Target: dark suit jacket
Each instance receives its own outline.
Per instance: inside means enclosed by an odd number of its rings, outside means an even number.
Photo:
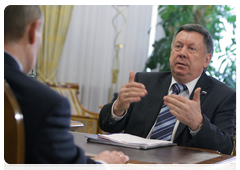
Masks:
[[[189,99],[193,99],[195,88],[201,87],[202,91],[206,91],[208,93],[200,96],[201,104],[201,109],[204,119],[202,128],[195,137],[192,137],[187,126],[181,123],[179,125],[175,135],[174,142],[181,146],[195,147],[216,150],[222,153],[229,154],[231,153],[233,147],[234,125],[234,121],[236,105],[236,92],[221,82],[203,73],[199,79]],[[168,89],[170,85],[172,76],[170,72],[163,72],[159,73],[137,73],[135,77],[135,81],[140,82],[144,84],[148,93],[140,102],[132,103],[129,108],[125,117],[121,120],[114,123],[109,121],[109,119],[111,112],[112,103],[105,105],[100,112],[99,123],[100,127],[105,131],[113,133],[122,131],[145,138],[148,134],[153,126],[163,103],[163,97],[168,94]]]
[[[84,151],[74,144],[72,135],[68,132],[70,120],[70,106],[68,100],[49,88],[49,87],[29,77],[20,71],[20,69],[15,60],[5,53],[4,54],[4,78],[8,82],[16,97],[24,117],[25,135],[25,163],[35,164],[36,163],[45,163],[52,164],[59,163],[63,164],[68,163],[72,164],[75,163],[96,163],[94,161],[84,155]]]

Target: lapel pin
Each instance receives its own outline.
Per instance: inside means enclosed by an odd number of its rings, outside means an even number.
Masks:
[[[208,93],[206,91],[202,91],[202,92],[200,93],[204,95]]]

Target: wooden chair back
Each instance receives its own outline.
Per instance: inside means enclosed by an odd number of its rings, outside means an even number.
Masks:
[[[82,127],[81,127],[77,130],[76,131],[94,134],[102,133],[101,129],[99,128],[98,123],[99,113],[89,111],[81,104],[78,98],[79,92],[79,85],[76,83],[65,83],[53,82],[51,83],[47,82],[46,84],[68,99],[70,104],[71,110],[71,118],[72,120],[76,120],[81,122],[85,125]]]
[[[25,159],[25,138],[24,127],[23,116],[15,96],[7,82],[4,79],[4,158],[6,162],[6,163],[13,164],[23,164]]]

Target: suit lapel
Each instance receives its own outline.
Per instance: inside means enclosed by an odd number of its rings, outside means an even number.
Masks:
[[[203,72],[197,83],[194,88],[190,96],[190,100],[192,100],[194,95],[194,91],[199,87],[201,87],[201,92],[205,91],[206,92],[207,92],[206,94],[201,94],[200,96],[200,100],[201,104],[203,103],[208,94],[208,88],[209,88],[210,84],[208,77],[205,72]],[[186,125],[180,122],[175,135],[174,140],[175,141],[180,134],[184,129],[186,126]]]

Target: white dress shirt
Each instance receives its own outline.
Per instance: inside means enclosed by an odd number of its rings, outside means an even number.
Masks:
[[[200,76],[198,77],[192,81],[184,85],[188,86],[187,87],[187,90],[180,93],[179,95],[184,97],[186,98],[190,98],[191,93],[192,93],[195,86],[197,82],[200,77]],[[127,109],[124,114],[124,115],[120,117],[116,116],[113,112],[113,107],[115,103],[115,101],[112,107],[111,117],[111,121],[116,122],[120,120],[127,114]],[[177,120],[174,127],[171,139],[172,142],[173,140],[176,132],[180,121],[178,120]],[[171,83],[169,87],[168,94],[171,94],[172,92],[172,85],[175,83],[177,83],[175,79],[172,76],[172,80]],[[147,137],[146,138],[150,139],[153,129],[156,123],[157,122],[155,122]],[[198,130],[196,131],[192,131],[189,127],[190,133],[193,137],[197,134]]]

